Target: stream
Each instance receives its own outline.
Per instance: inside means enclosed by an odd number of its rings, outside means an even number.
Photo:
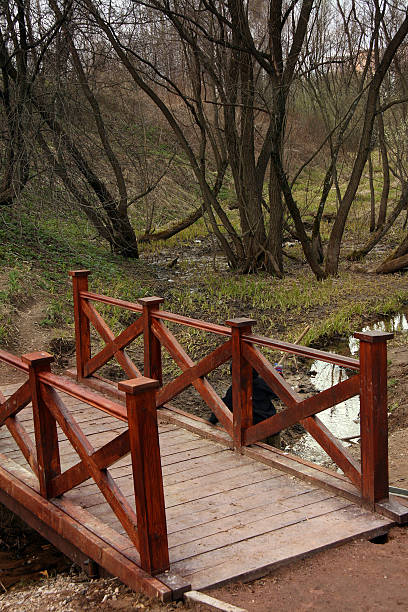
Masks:
[[[342,442],[346,447],[358,443],[360,430],[360,412],[359,397],[357,396],[319,413],[319,418],[335,437],[342,438],[353,438],[353,440]],[[348,376],[344,368],[320,361],[313,361],[310,365],[309,375],[312,386],[318,393],[336,384],[342,380],[346,380]],[[331,459],[314,439],[306,432],[291,449],[286,449],[301,457],[322,465],[332,465]],[[382,320],[364,327],[362,331],[376,330],[390,332],[408,332],[408,313],[399,313],[386,320]],[[330,351],[350,356],[358,356],[359,346],[359,341],[350,335],[347,342],[341,342],[334,346],[330,347]]]

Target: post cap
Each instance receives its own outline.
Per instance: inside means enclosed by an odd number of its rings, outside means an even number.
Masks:
[[[91,272],[90,270],[84,269],[82,270],[71,270],[68,272],[69,276],[74,277],[83,277],[88,276]]]
[[[225,323],[231,327],[236,328],[251,327],[252,325],[256,325],[256,320],[246,317],[238,317],[236,318],[225,321],[227,322]]]
[[[373,331],[361,332],[354,333],[354,337],[359,340],[365,342],[371,343],[375,343],[386,342],[394,337],[393,333],[374,330]]]
[[[35,352],[23,354],[21,358],[23,362],[31,366],[35,366],[49,364],[54,360],[54,356],[44,351]]]
[[[143,306],[154,306],[160,304],[164,302],[164,298],[155,296],[151,296],[149,297],[140,298],[136,301]]]
[[[141,376],[137,378],[129,379],[118,383],[118,389],[132,395],[135,395],[146,390],[156,388],[160,386],[160,384],[158,380],[153,379]]]

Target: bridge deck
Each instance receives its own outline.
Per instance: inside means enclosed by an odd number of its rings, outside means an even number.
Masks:
[[[349,500],[317,485],[312,485],[248,456],[235,453],[224,445],[159,417],[160,444],[164,484],[171,570],[167,576],[150,577],[139,568],[137,552],[96,485],[89,480],[59,498],[48,501],[39,496],[36,481],[29,467],[13,439],[4,426],[0,431],[0,501],[12,508],[65,552],[76,558],[89,557],[108,572],[114,573],[133,588],[141,588],[164,599],[175,597],[180,583],[173,573],[197,590],[237,578],[248,578],[262,575],[272,568],[288,561],[357,537],[373,538],[384,533],[394,524],[392,520],[365,510]],[[125,424],[71,397],[63,395],[64,401],[94,447],[98,449],[127,428]],[[135,503],[130,459],[127,455],[108,470],[130,503]],[[59,431],[62,468],[66,469],[78,462],[78,457],[63,433]],[[28,433],[33,433],[32,413],[30,405],[19,414]],[[3,391],[7,397],[19,387],[10,385]],[[193,419],[191,429],[200,429],[199,421]],[[275,453],[262,448],[263,456]]]

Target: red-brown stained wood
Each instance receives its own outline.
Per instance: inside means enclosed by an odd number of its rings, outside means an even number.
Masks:
[[[109,467],[130,451],[129,431],[127,430],[118,436],[93,453],[92,458],[99,469],[105,469]],[[61,495],[65,492],[86,481],[89,477],[89,473],[88,466],[82,461],[73,466],[63,473],[55,478],[52,483],[52,489],[53,497],[57,497]]]
[[[206,379],[198,379],[192,382],[193,385],[210,408],[216,415],[228,433],[232,436],[232,416],[227,407]],[[187,354],[170,331],[158,320],[153,320],[152,325],[153,331],[160,341],[162,345],[166,348],[177,364],[184,372],[195,365],[193,361]]]
[[[358,371],[359,369],[359,361],[354,358],[343,356],[312,348],[265,337],[263,336],[252,334],[246,334],[242,337],[244,341],[249,343],[296,355],[325,362],[330,363],[353,370]]]
[[[61,473],[58,437],[56,423],[44,400],[42,393],[41,386],[38,376],[42,372],[46,373],[50,371],[50,364],[53,360],[52,356],[44,352],[36,352],[23,355],[22,359],[29,367],[29,379],[31,390],[32,401],[38,475],[41,495],[47,498],[52,497],[51,486],[51,482],[53,478]]]
[[[85,367],[85,374],[87,377],[91,375],[108,362],[119,350],[123,350],[127,346],[143,332],[143,322],[140,317],[137,321],[135,321],[116,337],[111,340],[103,349],[89,360]]]
[[[358,375],[339,383],[338,384],[298,403],[289,407],[273,416],[249,428],[245,435],[245,444],[250,444],[263,439],[280,431],[308,417],[318,413],[358,394],[360,387],[360,380]],[[281,383],[278,379],[276,385]]]
[[[30,381],[28,380],[7,399],[0,390],[0,399],[1,405],[0,409],[1,419],[6,425],[8,429],[34,473],[38,476],[38,466],[36,456],[36,450],[28,433],[20,421],[17,415],[19,411],[23,409],[31,400],[31,392]]]
[[[139,550],[142,568],[153,574],[166,571],[169,567],[167,532],[159,441],[155,395],[155,390],[159,385],[159,381],[142,377],[135,380],[125,381],[119,384],[119,389],[126,392],[126,402],[128,417],[134,488],[139,534]]]
[[[75,328],[76,351],[77,374],[79,379],[85,377],[85,366],[91,356],[90,328],[88,319],[84,314],[82,307],[82,300],[79,292],[88,290],[88,282],[89,270],[77,270],[68,272],[72,279]]]
[[[87,404],[105,412],[108,414],[125,422],[127,421],[126,409],[121,405],[90,390],[83,386],[80,386],[65,378],[57,375],[51,372],[45,372],[39,374],[40,381],[58,390],[68,394],[77,399],[87,403]]]
[[[93,305],[83,301],[82,306],[83,311],[89,320],[107,344],[114,344],[115,338],[113,333],[102,317],[94,307]],[[114,354],[115,357],[128,376],[139,376],[141,375],[138,369],[132,361],[124,351],[125,350],[116,350]]]
[[[162,371],[161,348],[160,342],[154,334],[152,328],[152,314],[160,309],[160,304],[164,302],[164,298],[153,296],[149,297],[141,298],[138,300],[143,309],[142,318],[143,318],[144,334],[144,376],[150,378],[154,379],[159,381],[160,387],[162,384]]]
[[[39,473],[37,459],[36,450],[30,437],[22,425],[17,417],[10,417],[6,422],[7,427],[20,449],[24,457],[36,476],[38,477]]]
[[[233,433],[234,447],[240,449],[244,442],[245,431],[253,424],[252,394],[253,386],[252,365],[248,362],[243,353],[242,336],[245,333],[250,334],[252,325],[256,323],[254,320],[244,317],[240,317],[226,322],[231,327],[232,335],[232,391],[233,413]]]
[[[213,351],[199,362],[184,372],[159,391],[156,398],[158,407],[168,402],[180,393],[197,379],[203,377],[227,361],[231,357],[232,351],[232,342],[228,341]]]
[[[323,449],[358,488],[361,488],[361,470],[360,466],[342,445],[340,441],[332,435],[326,426],[315,416],[300,420],[300,422],[309,434],[313,436]]]
[[[6,351],[0,349],[0,361],[1,361],[11,366],[28,374],[28,365],[23,362],[20,358]]]
[[[63,403],[55,391],[46,385],[42,385],[42,395],[49,409],[69,440],[81,459],[83,463],[87,466],[89,475],[93,478],[108,503],[125,529],[135,546],[139,548],[139,539],[137,525],[137,520],[133,510],[125,498],[107,470],[100,470],[92,456],[95,452],[93,447]]]
[[[245,358],[278,396],[288,407],[292,408],[296,406],[301,399],[299,394],[295,392],[292,388],[270,363],[258,349],[244,342],[243,343],[243,353]]]
[[[31,402],[31,392],[30,381],[27,381],[6,400],[0,390],[0,428],[6,420],[11,416],[16,416],[20,410],[21,410]]]
[[[149,575],[114,548],[106,545],[102,539],[92,533],[81,524],[80,520],[73,519],[53,504],[42,498],[21,479],[17,478],[4,468],[5,463],[2,459],[0,467],[0,487],[15,500],[26,507],[58,534],[72,542],[83,552],[107,569],[110,573],[119,577],[123,582],[136,591],[142,590],[151,597],[158,597],[168,602],[171,598],[171,589],[155,578]]]
[[[389,497],[388,464],[388,427],[387,404],[387,340],[392,338],[393,334],[377,331],[353,334],[360,340],[360,372],[361,378],[360,401],[361,454],[362,476],[362,494],[366,501],[373,505],[378,502]]]
[[[130,302],[124,300],[118,299],[88,291],[81,291],[81,297],[86,300],[94,301],[124,308],[124,309],[140,313],[142,312],[142,307],[136,303]]]

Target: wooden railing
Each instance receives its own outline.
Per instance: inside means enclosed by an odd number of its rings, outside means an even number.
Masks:
[[[157,380],[160,387],[156,394],[156,408],[164,405],[192,384],[209,407],[216,415],[232,439],[235,449],[255,443],[296,423],[300,422],[360,491],[364,500],[371,505],[388,497],[388,455],[386,343],[393,335],[381,332],[355,333],[360,342],[360,360],[263,337],[252,333],[253,320],[246,318],[231,319],[224,325],[218,325],[161,310],[162,297],[141,298],[137,304],[90,292],[88,288],[88,270],[72,271],[75,317],[77,365],[77,379],[88,378],[114,356],[127,375],[138,377],[141,373],[125,352],[125,348],[142,333],[144,337],[144,375]],[[310,398],[302,399],[277,372],[258,347],[265,347],[337,365],[355,371],[353,376]],[[361,463],[356,461],[338,439],[334,437],[316,415],[322,411],[356,395],[360,396]],[[197,363],[192,360],[170,330],[166,327],[165,322],[175,323],[225,337],[226,341]],[[257,371],[286,406],[284,410],[256,425],[252,425],[252,367]],[[142,315],[116,337],[94,306],[95,302],[117,306]],[[212,371],[232,359],[233,415],[229,410],[205,377]],[[163,387],[161,355],[161,347],[166,349],[183,372]],[[104,348],[95,355],[91,355],[91,323],[105,342]]]
[[[28,380],[7,399],[0,391],[0,424],[7,427],[39,481],[40,494],[47,499],[57,497],[92,478],[122,525],[132,542],[139,552],[141,567],[152,575],[169,569],[168,545],[155,399],[155,392],[159,384],[157,380],[141,377],[120,383],[120,389],[126,393],[126,407],[101,396],[51,372],[50,365],[53,357],[45,352],[26,354],[20,359],[4,351],[0,351],[0,360],[28,374]],[[92,445],[71,413],[58,392],[74,397],[128,424],[128,429],[97,450]],[[129,503],[107,469],[130,452],[132,462],[136,513]],[[79,462],[62,472],[57,423],[79,457]],[[32,402],[34,430],[34,443],[21,422],[18,413]]]

